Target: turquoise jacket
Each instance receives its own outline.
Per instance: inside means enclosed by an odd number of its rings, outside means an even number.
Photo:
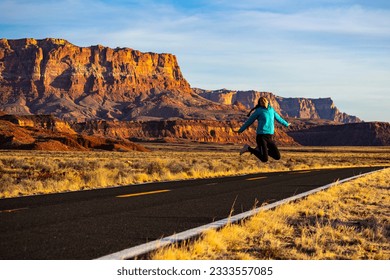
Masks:
[[[269,105],[268,108],[262,108],[264,107],[257,108],[254,112],[242,126],[239,130],[238,132],[241,133],[246,129],[257,119],[258,123],[257,131],[256,129],[257,134],[274,134],[274,121],[275,119],[280,123],[285,126],[288,127],[289,123],[286,121]]]

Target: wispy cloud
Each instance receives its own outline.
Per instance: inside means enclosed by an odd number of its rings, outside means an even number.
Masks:
[[[323,32],[350,35],[379,36],[390,36],[390,11],[366,10],[359,6],[353,6],[346,8],[318,9],[304,11],[299,13],[284,15],[276,14],[269,16],[272,17],[270,23],[273,27],[285,30],[316,32]]]
[[[148,51],[173,53],[177,56],[183,72],[192,86],[210,89],[222,88],[268,90],[282,96],[331,97],[342,103],[339,107],[348,106],[348,99],[364,100],[367,94],[374,94],[384,100],[383,104],[390,105],[390,68],[390,5],[388,1],[318,0],[249,0],[235,1],[219,0],[197,1],[153,0],[137,1],[48,0],[31,2],[30,1],[0,1],[0,10],[5,11],[0,18],[1,37],[13,38],[24,37],[62,37],[77,45],[85,46],[100,44],[112,47],[127,47]],[[354,115],[366,114],[367,109],[356,105]],[[388,114],[384,119],[390,119]]]

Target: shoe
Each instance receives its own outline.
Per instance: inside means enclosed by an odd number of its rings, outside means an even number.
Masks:
[[[245,144],[241,150],[240,151],[240,155],[245,154],[243,153],[249,152],[249,148],[248,150],[249,146],[248,144]]]

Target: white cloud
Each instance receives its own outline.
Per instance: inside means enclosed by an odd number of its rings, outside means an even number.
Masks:
[[[343,34],[373,36],[390,36],[390,11],[385,11],[365,10],[359,6],[354,6],[347,8],[307,10],[301,13],[285,16],[274,22],[275,26],[288,30],[302,31],[319,32],[339,33]]]
[[[210,89],[220,88],[270,90],[281,96],[331,97],[341,102],[341,109],[351,98],[356,102],[355,108],[364,108],[365,95],[384,97],[389,93],[390,59],[390,11],[349,4],[351,0],[343,0],[344,6],[338,6],[339,1],[331,0],[314,1],[304,0],[295,1],[279,0],[207,1],[208,9],[193,9],[177,8],[162,1],[135,1],[131,5],[124,1],[82,1],[61,0],[57,1],[0,1],[0,10],[5,11],[0,19],[3,36],[12,38],[21,37],[61,37],[81,46],[100,44],[112,47],[128,47],[144,51],[172,53],[176,55],[184,75],[192,86]],[[390,115],[384,115],[383,120],[390,120]],[[390,105],[388,99],[384,99],[385,104]]]

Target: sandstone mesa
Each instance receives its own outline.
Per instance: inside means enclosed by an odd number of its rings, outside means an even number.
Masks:
[[[87,47],[76,46],[63,39],[46,38],[41,40],[31,39],[20,39],[16,40],[0,39],[0,111],[4,111],[2,119],[3,131],[7,121],[15,126],[15,135],[29,134],[30,144],[36,142],[37,129],[70,135],[93,135],[112,142],[116,139],[125,140],[149,140],[210,142],[229,143],[243,143],[253,138],[254,129],[238,137],[234,132],[245,118],[248,109],[254,106],[260,96],[266,96],[277,111],[307,133],[321,133],[312,127],[324,124],[337,126],[326,129],[338,130],[340,124],[351,123],[351,127],[362,121],[359,118],[340,112],[330,98],[283,98],[268,92],[227,90],[207,90],[192,88],[183,76],[175,56],[170,54],[145,53],[128,48],[110,48],[99,45]],[[310,144],[302,140],[302,134],[296,129],[290,130],[278,129],[276,136],[278,143],[286,145],[297,145],[296,137],[302,145]],[[4,131],[2,140],[7,139],[9,147],[14,147],[20,137],[9,138]],[[388,129],[386,125],[361,126],[371,131]],[[68,145],[69,140],[61,140],[57,137],[55,141]],[[16,128],[28,129],[24,133]],[[61,132],[55,126],[62,126]],[[383,143],[387,141],[377,141],[372,143]]]

